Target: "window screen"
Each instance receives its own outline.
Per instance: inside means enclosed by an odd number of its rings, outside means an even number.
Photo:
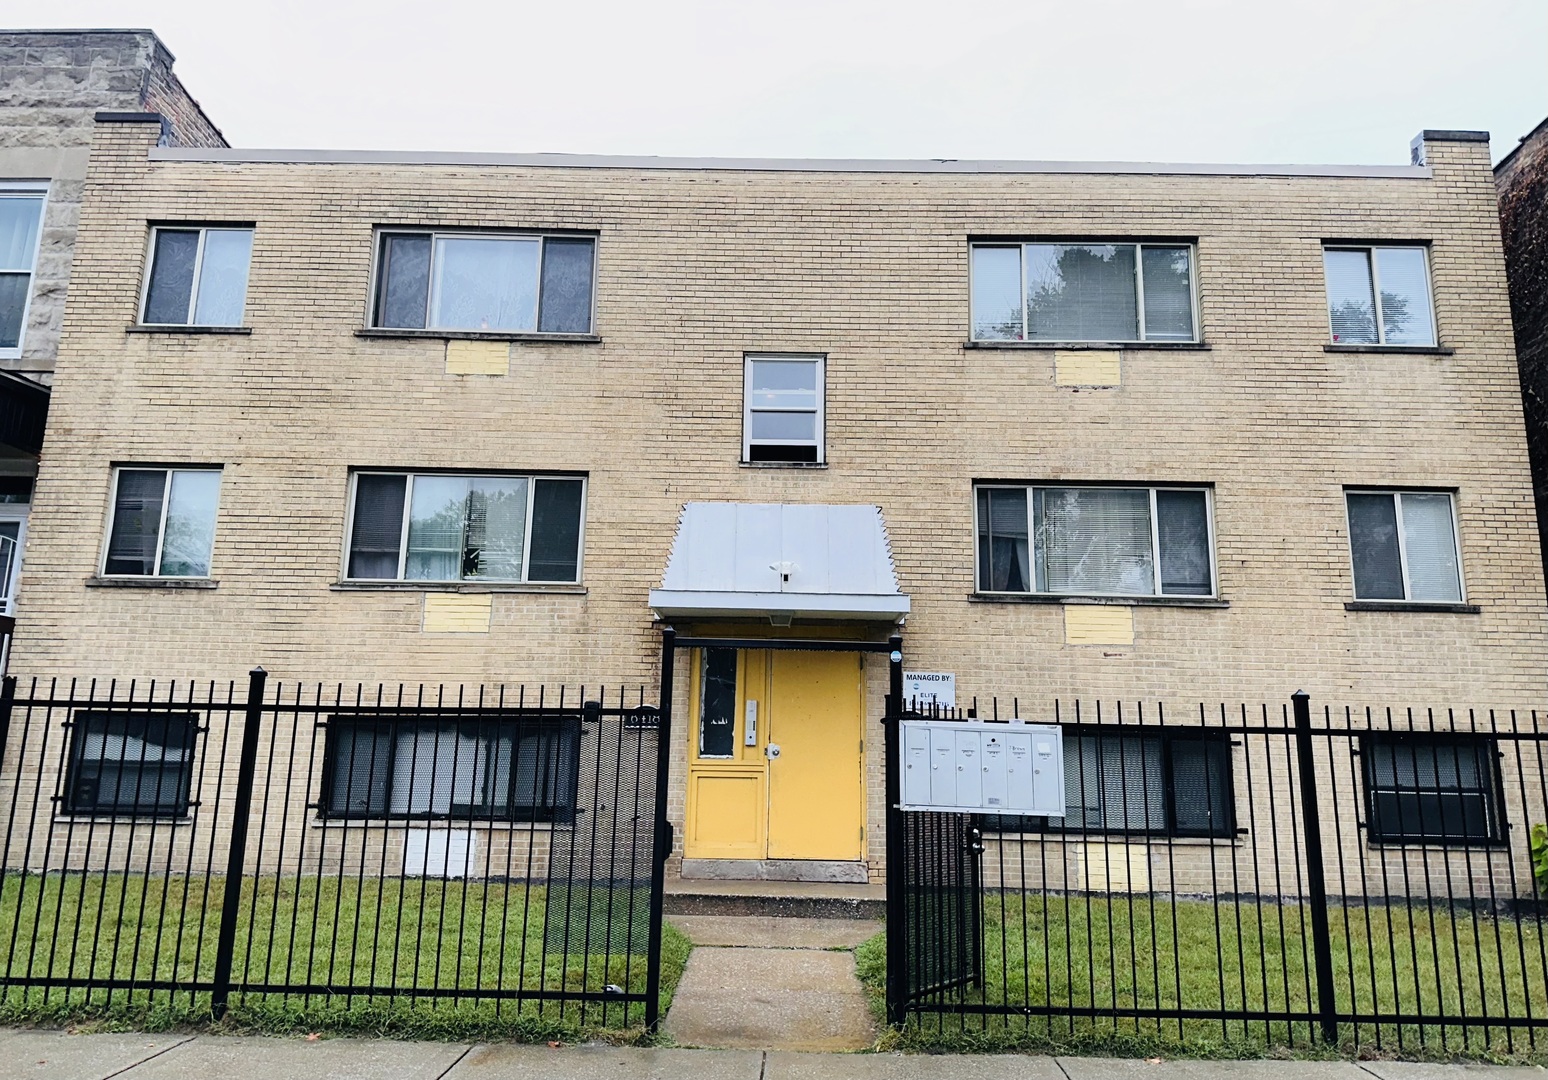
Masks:
[[[1362,736],[1361,745],[1367,792],[1368,835],[1374,842],[1432,841],[1444,843],[1497,842],[1503,837],[1503,813],[1499,802],[1495,764],[1497,751],[1493,740],[1480,737],[1418,733],[1385,733]]]
[[[183,713],[109,713],[81,712],[73,718],[70,736],[70,765],[66,801],[69,811],[76,814],[164,817],[183,817],[189,810],[197,716]]]

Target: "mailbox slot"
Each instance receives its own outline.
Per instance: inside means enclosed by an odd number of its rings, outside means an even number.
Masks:
[[[928,720],[900,721],[902,746],[900,788],[903,809],[1012,814],[1062,818],[1065,810],[1065,794],[1062,733],[1058,726]]]

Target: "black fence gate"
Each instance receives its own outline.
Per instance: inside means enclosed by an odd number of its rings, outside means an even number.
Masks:
[[[1402,1051],[1534,1054],[1548,1047],[1548,750],[1536,713],[1313,707],[1305,694],[1276,705],[1199,707],[1179,713],[1154,705],[1063,702],[1027,717],[1025,702],[926,713],[936,718],[988,725],[1018,716],[1061,728],[1066,802],[1064,818],[902,811],[898,788],[899,721],[921,714],[903,711],[897,672],[888,711],[888,1012],[892,1022],[987,1033],[1012,1043],[1085,1043],[1138,1037],[1160,1044],[1278,1046],[1309,1042]]]
[[[534,1029],[655,1027],[658,1018],[668,736],[663,712],[638,689],[333,685],[269,684],[260,668],[244,690],[236,684],[4,681],[0,709],[0,1009],[88,1013],[155,1007],[179,1015],[314,1016],[320,1009],[380,1017],[402,1010],[470,1009]]]

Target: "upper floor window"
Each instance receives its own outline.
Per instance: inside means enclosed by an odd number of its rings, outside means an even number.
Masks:
[[[0,358],[19,357],[26,322],[46,191],[31,187],[16,187],[0,184]]]
[[[747,356],[745,364],[744,461],[819,463],[824,460],[824,363],[822,357]]]
[[[578,477],[359,472],[355,476],[346,576],[351,579],[573,583],[579,581],[584,480]]]
[[[593,328],[595,238],[564,235],[386,231],[380,233],[372,325],[379,328],[571,334],[590,334]]]
[[[158,227],[153,230],[150,269],[147,279],[141,322],[146,325],[180,325],[233,327],[242,325],[253,238],[252,228],[202,227]]]
[[[1367,799],[1368,837],[1373,842],[1489,843],[1503,838],[1503,814],[1496,781],[1495,759],[1498,752],[1494,740],[1479,736],[1422,732],[1373,732],[1359,737]]]
[[[219,469],[161,469],[121,468],[115,471],[113,506],[102,573],[108,576],[135,576],[201,578],[209,576],[221,474]]]
[[[1463,597],[1456,524],[1452,495],[1440,492],[1347,491],[1346,495],[1356,599],[1460,603]]]
[[[998,244],[982,243],[972,245],[972,338],[978,340],[1079,343],[1192,342],[1197,340],[1192,246],[1184,244],[1087,243],[1044,243]]]
[[[1379,246],[1363,247],[1325,246],[1324,257],[1331,339],[1336,344],[1400,345],[1434,346],[1436,342],[1426,248],[1419,246]]]
[[[979,592],[1131,596],[1214,596],[1210,491],[1201,488],[1040,487],[984,485],[977,488],[977,572]]]

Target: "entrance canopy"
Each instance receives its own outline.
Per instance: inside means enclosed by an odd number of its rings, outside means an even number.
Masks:
[[[908,596],[900,594],[880,508],[872,505],[689,503],[684,508],[662,586],[650,592],[650,606],[663,618],[756,616],[782,623],[792,618],[897,622],[911,610]]]

